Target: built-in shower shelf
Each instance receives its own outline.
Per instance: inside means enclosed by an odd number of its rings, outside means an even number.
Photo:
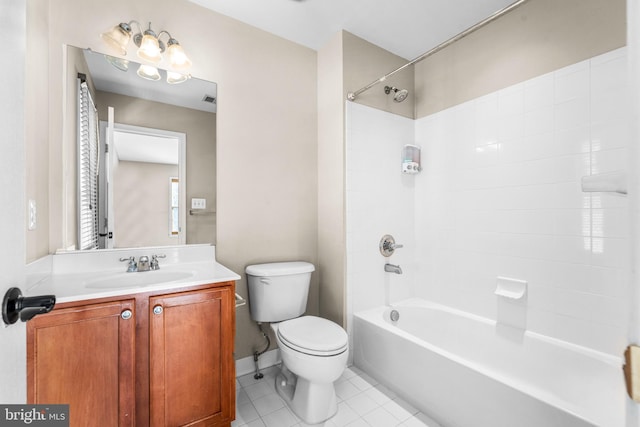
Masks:
[[[587,176],[583,176],[581,182],[583,192],[606,192],[619,194],[623,195],[627,195],[627,176],[626,171],[614,171],[614,172],[595,174]]]
[[[523,280],[505,277],[497,277],[495,295],[506,298],[512,300],[520,300],[525,298],[527,292],[527,288],[528,282]]]

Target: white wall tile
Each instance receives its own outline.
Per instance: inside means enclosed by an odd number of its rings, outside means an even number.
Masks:
[[[554,108],[542,107],[537,109],[527,111],[524,115],[524,131],[526,135],[536,135],[546,133],[553,131],[554,121]]]
[[[549,73],[542,76],[535,78],[523,83],[524,89],[524,111],[526,112],[553,105],[554,99],[554,77],[552,73]]]
[[[623,87],[619,88],[614,88],[600,94],[592,94],[590,101],[590,117],[592,122],[597,123],[619,122],[626,119],[627,108],[621,108],[619,107],[629,105],[628,91]]]
[[[592,209],[591,216],[591,234],[595,237],[599,237],[626,238],[628,234],[630,221],[627,209],[619,208],[611,208],[609,209]]]
[[[406,298],[412,294],[412,274],[405,274],[394,278],[394,283],[390,284],[390,273],[384,273],[385,258],[380,254],[378,247],[380,238],[385,234],[393,234],[397,239],[407,239],[407,249],[402,252],[403,257],[396,261],[403,263],[402,267],[411,270],[409,266],[413,261],[413,245],[407,237],[413,236],[414,197],[413,176],[404,176],[401,172],[401,149],[406,144],[415,144],[414,125],[412,120],[353,103],[347,103],[347,178],[346,183],[347,205],[347,259],[348,313],[388,303],[390,298]],[[426,144],[438,134],[433,134],[424,139]],[[428,122],[423,125],[427,131],[430,127]],[[391,294],[392,285],[396,294]]]
[[[626,124],[623,119],[611,122],[604,122],[592,123],[590,128],[591,138],[591,145],[592,151],[596,151],[619,148],[627,146],[629,142],[629,135]]]
[[[555,104],[554,113],[554,130],[563,130],[572,129],[577,127],[584,126],[589,123],[590,115],[590,99],[587,97],[583,97],[579,98],[575,98]]]
[[[615,352],[625,336],[627,306],[621,302],[628,289],[624,278],[628,228],[625,198],[600,193],[582,194],[580,183],[582,175],[626,168],[628,136],[625,126],[625,104],[624,85],[613,81],[624,81],[625,52],[617,52],[582,62],[497,92],[497,104],[493,94],[448,110],[447,115],[457,117],[458,136],[473,129],[479,134],[457,139],[444,132],[438,142],[454,155],[431,175],[427,172],[422,178],[428,181],[455,182],[452,195],[455,199],[442,214],[435,216],[426,213],[434,209],[434,200],[443,193],[418,181],[416,188],[416,228],[423,230],[418,239],[431,235],[427,230],[444,228],[444,217],[456,227],[443,239],[423,243],[423,252],[437,257],[438,261],[422,265],[416,287],[419,293],[424,280],[440,280],[423,294],[454,306],[495,317],[495,301],[491,293],[491,282],[498,274],[530,281],[530,326],[538,332],[605,351]],[[493,135],[492,120],[496,120],[498,161],[480,150],[472,157],[468,140],[489,148],[492,143],[482,144],[483,138]],[[480,254],[498,261],[481,268],[470,260]],[[416,121],[416,138],[422,138],[421,120]],[[593,337],[584,331],[593,326],[598,331]],[[447,126],[436,119],[431,125]],[[477,124],[489,120],[484,128]]]
[[[524,88],[522,84],[518,84],[501,90],[497,93],[498,97],[498,115],[501,117],[509,116],[510,117],[524,114]]]
[[[590,87],[590,66],[589,61],[583,61],[578,63],[565,67],[553,73],[555,81],[554,92],[554,100],[556,104],[562,103],[573,99],[588,98]]]
[[[473,104],[475,107],[475,126],[474,139],[476,147],[482,147],[486,145],[497,143],[499,118],[498,111],[498,98],[497,93],[493,93],[477,99]]]
[[[625,270],[628,253],[629,223],[626,198],[602,193],[582,193],[580,182],[582,175],[625,169],[629,136],[626,124],[626,54],[623,48],[524,82],[412,122],[407,119],[349,102],[348,118],[358,122],[347,126],[347,187],[348,293],[352,309],[360,310],[410,296],[424,297],[494,319],[498,311],[494,292],[496,276],[515,277],[529,282],[530,295],[527,301],[527,328],[533,331],[616,355],[626,340],[628,286]],[[391,233],[406,246],[391,259],[404,267],[402,277],[382,272],[385,260],[376,252],[378,239],[385,233]],[[414,176],[404,176],[398,171],[401,145],[414,142],[422,147],[423,172]]]
[[[627,72],[627,58],[624,47],[610,52],[591,59],[590,61],[591,67],[591,73],[590,90],[593,95],[598,96],[612,90],[623,88],[628,85]]]

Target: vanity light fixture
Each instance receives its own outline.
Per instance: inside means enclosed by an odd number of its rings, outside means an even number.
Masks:
[[[136,74],[142,78],[153,81],[157,81],[161,79],[161,75],[156,66],[145,64],[140,64]],[[169,84],[177,84],[182,83],[191,78],[191,74],[183,74],[178,72],[166,70],[166,82]],[[104,56],[107,62],[119,70],[124,72],[128,71],[130,62],[128,60],[104,54]]]
[[[139,44],[136,43],[139,47],[137,51],[137,56],[147,61],[154,63],[159,63],[162,59],[162,53],[164,50],[164,44],[161,49],[159,38],[151,28],[149,23],[149,29],[145,30],[142,38]]]
[[[172,84],[178,84],[183,82],[191,78],[191,75],[178,73],[177,72],[167,71],[167,75],[166,79],[167,83]]]
[[[167,50],[170,62],[173,67],[178,70],[186,70],[190,68],[192,64],[191,60],[187,56],[182,47],[176,39],[170,38],[167,44],[168,46]]]
[[[131,26],[127,23],[120,23],[119,25],[115,26],[107,32],[101,34],[101,37],[108,46],[119,54],[126,55],[126,49],[129,42],[131,38],[132,32]],[[137,21],[132,21],[132,23],[135,22],[137,23]]]
[[[158,70],[155,66],[145,64],[141,64],[137,71],[137,75],[145,79],[155,81],[162,79]]]
[[[157,34],[152,30],[150,22],[148,29],[143,31],[138,21],[133,20],[128,23],[120,23],[101,35],[101,37],[107,45],[121,55],[126,55],[128,43],[132,38],[135,45],[138,46],[137,56],[146,61],[156,64],[162,60],[162,55],[166,50],[169,63],[174,70],[185,71],[191,67],[192,63],[186,54],[183,48],[177,40],[173,38],[169,32],[164,29]],[[137,24],[138,32],[133,34],[132,24]],[[160,38],[166,34],[167,40],[166,45]]]
[[[120,70],[125,72],[128,70],[129,64],[129,60],[124,59],[108,55],[104,55],[105,59],[112,65],[116,68]]]

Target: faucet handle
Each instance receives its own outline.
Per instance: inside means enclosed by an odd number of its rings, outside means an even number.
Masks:
[[[155,253],[153,256],[152,254],[151,262],[150,266],[151,270],[159,270],[160,268],[159,261],[158,263],[158,258],[166,258],[166,255],[164,254],[156,255]]]
[[[136,272],[137,270],[137,263],[135,262],[135,258],[136,257],[133,256],[129,257],[123,257],[118,260],[121,262],[128,262],[127,271],[128,272]]]
[[[379,244],[379,249],[381,253],[384,257],[389,257],[394,253],[395,249],[401,248],[404,246],[401,244],[396,244],[393,236],[387,234],[382,237]]]

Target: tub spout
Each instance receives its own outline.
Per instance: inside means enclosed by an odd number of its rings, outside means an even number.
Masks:
[[[398,265],[390,264],[386,263],[384,267],[385,272],[389,272],[398,274],[402,274],[402,270],[400,266]]]

